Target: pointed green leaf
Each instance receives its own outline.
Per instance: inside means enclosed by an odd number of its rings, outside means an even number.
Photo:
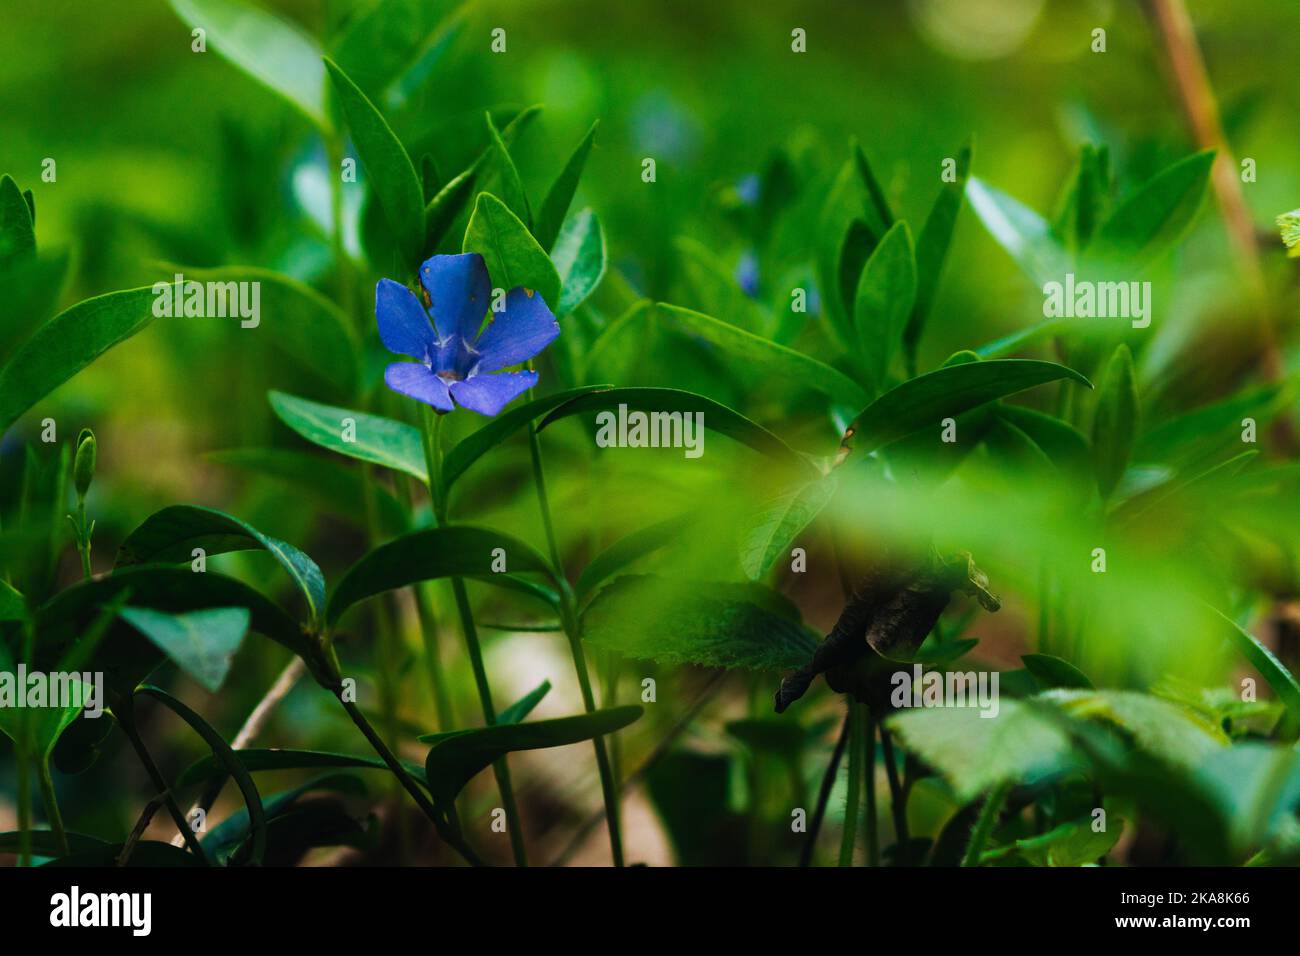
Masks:
[[[754,582],[764,577],[778,559],[788,555],[791,544],[812,523],[834,496],[837,480],[831,475],[804,484],[776,498],[753,516],[742,532],[740,551],[741,564],[747,576]]]
[[[1126,345],[1120,345],[1111,358],[1100,389],[1093,426],[1093,450],[1098,487],[1103,497],[1109,496],[1119,482],[1128,463],[1137,427],[1138,403],[1131,353]]]
[[[535,227],[535,234],[542,249],[552,249],[556,241],[581,177],[599,122],[598,120],[589,129],[548,191],[538,212]]]
[[[65,683],[50,676],[47,682],[47,694],[67,692],[62,704],[48,698],[42,706],[15,706],[14,695],[27,695],[29,688],[17,686],[17,668],[4,641],[0,638],[0,682],[10,685],[4,691],[4,696],[10,698],[0,708],[0,732],[15,742],[19,740],[23,719],[27,720],[27,739],[33,749],[28,752],[46,764],[60,736],[92,699],[96,688],[77,679],[70,679]],[[98,703],[101,708],[108,702],[101,698]],[[39,668],[32,666],[33,672]]]
[[[427,0],[380,0],[358,10],[333,48],[333,60],[352,77],[371,101],[381,102],[381,94],[412,65],[454,16],[457,6],[455,2],[431,2]]]
[[[742,329],[701,313],[671,305],[661,303],[656,306],[660,314],[684,331],[700,337],[718,347],[729,362],[767,372],[772,379],[819,391],[836,402],[860,406],[868,397],[859,385],[838,370],[804,354],[759,337]]]
[[[695,513],[688,513],[655,524],[631,533],[595,556],[580,573],[574,589],[577,600],[581,603],[609,578],[633,562],[679,538],[684,530],[699,518]]]
[[[180,18],[191,27],[204,30],[211,48],[247,74],[283,97],[323,131],[331,128],[324,105],[324,71],[321,64],[321,51],[316,41],[296,25],[244,0],[170,0],[171,6]]]
[[[859,353],[869,381],[877,392],[883,390],[891,363],[902,343],[903,334],[912,311],[917,289],[917,270],[911,234],[906,222],[898,222],[880,239],[863,268],[856,290],[853,313]]]
[[[1025,273],[1040,287],[1055,278],[1059,280],[1066,270],[1068,257],[1052,234],[1049,224],[1035,212],[1009,196],[986,184],[976,177],[971,177],[966,188],[966,194],[973,209],[991,235],[1011,256]]]
[[[318,403],[277,391],[270,391],[267,396],[277,416],[290,428],[306,440],[334,452],[403,472],[427,483],[427,474],[420,431],[414,427],[391,419]]]
[[[370,551],[344,574],[329,599],[326,620],[330,626],[334,626],[349,607],[374,595],[422,581],[451,577],[477,577],[489,583],[500,583],[508,575],[536,572],[554,580],[554,575],[545,559],[529,545],[511,536],[487,529],[469,526],[445,526],[405,535]]]
[[[957,157],[955,182],[943,184],[916,240],[917,291],[913,309],[904,334],[904,345],[910,362],[914,364],[917,347],[927,318],[934,302],[970,173],[972,146],[968,143],[962,147]]]
[[[554,244],[552,258],[562,283],[559,307],[555,313],[557,319],[568,315],[584,302],[600,283],[606,268],[606,251],[604,235],[598,218],[590,209],[584,209],[568,219]]]
[[[1043,654],[1028,654],[1021,657],[1026,668],[1044,690],[1059,688],[1093,690],[1093,684],[1082,671],[1069,662],[1059,657]]]
[[[0,433],[4,432],[26,411],[109,349],[138,332],[152,321],[155,297],[150,287],[110,293],[82,301],[49,320],[11,354],[0,372]]]
[[[306,599],[310,620],[317,621],[325,605],[325,584],[320,569],[312,559],[294,546],[264,534],[242,520],[217,510],[196,506],[179,505],[165,508],[155,513],[128,535],[121,545],[116,563],[119,568],[134,564],[191,562],[193,549],[201,548],[209,555],[236,551],[261,549],[270,552],[289,575]]]
[[[1300,725],[1300,683],[1268,647],[1221,612],[1210,608],[1227,625],[1226,632],[1232,643],[1242,655],[1265,679],[1289,712],[1293,723]]]
[[[122,617],[159,647],[179,668],[214,694],[219,690],[230,668],[234,656],[248,631],[249,613],[246,608],[218,608],[176,615],[144,608],[126,607],[119,612]]]
[[[380,112],[342,70],[326,57],[324,63],[331,79],[357,151],[368,178],[369,186],[381,205],[405,263],[413,269],[422,256],[425,236],[425,207],[420,180],[408,154]]]
[[[495,288],[509,291],[520,286],[540,294],[553,313],[560,302],[561,280],[554,264],[518,217],[512,213],[500,199],[489,193],[480,193],[469,221],[463,243],[463,251],[482,253]]]
[[[0,261],[35,251],[36,243],[32,211],[14,179],[7,174],[0,176]]]
[[[991,401],[1052,381],[1070,380],[1091,388],[1087,379],[1071,369],[1055,363],[1030,360],[1003,360],[972,362],[941,368],[903,383],[880,397],[858,415],[850,427],[852,448],[865,453],[925,428],[936,426],[946,417],[953,417]]]
[[[525,226],[531,226],[532,218],[531,207],[517,167],[489,112],[484,115],[488,132],[490,158],[485,167],[486,171],[481,182],[480,189],[499,195],[505,205]]]
[[[498,759],[512,752],[565,746],[613,733],[634,722],[644,713],[642,707],[635,705],[607,709],[570,717],[514,724],[502,724],[454,733],[435,742],[426,759],[426,778],[436,802],[442,806],[451,806],[460,792],[471,779]]]
[[[1139,270],[1173,246],[1186,230],[1197,213],[1206,190],[1215,156],[1213,151],[1207,150],[1176,162],[1151,178],[1116,208],[1101,227],[1088,251],[1089,259],[1132,270]]]

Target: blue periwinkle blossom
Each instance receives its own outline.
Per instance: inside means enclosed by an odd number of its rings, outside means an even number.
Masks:
[[[551,310],[540,295],[519,286],[505,295],[504,308],[480,331],[492,291],[488,271],[481,254],[437,255],[423,262],[418,273],[428,309],[408,287],[389,279],[380,279],[376,291],[376,317],[381,340],[390,352],[415,358],[415,362],[396,362],[387,367],[384,380],[390,389],[428,404],[442,413],[460,406],[488,416],[495,416],[509,403],[535,385],[538,377],[534,371],[501,372],[536,356],[561,333]]]

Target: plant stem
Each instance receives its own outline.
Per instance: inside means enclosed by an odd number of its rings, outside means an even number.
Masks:
[[[882,724],[880,734],[887,778],[891,796],[891,811],[894,822],[896,845],[895,865],[906,865],[908,861],[910,840],[906,814],[906,796],[900,784],[891,734]]]
[[[117,713],[119,722],[153,784],[189,849],[207,865],[212,865],[208,855],[195,836],[192,829],[175,800],[171,787],[154,762],[138,732],[128,703],[123,713]]]
[[[875,718],[868,712],[866,719],[864,747],[865,753],[864,783],[865,789],[868,865],[874,867],[880,866],[878,815],[875,772],[876,764],[876,750],[875,745],[877,724]]]
[[[451,583],[485,723],[489,726],[496,726],[497,719],[471,608],[463,578],[453,577]],[[423,444],[428,474],[428,483],[436,525],[445,525],[447,503],[442,493],[441,478],[441,435],[442,415],[429,406],[423,406]],[[506,758],[502,757],[492,764],[506,815],[513,857],[517,866],[528,866],[520,821]]]
[[[38,780],[47,818],[52,832],[59,849],[60,855],[65,856],[70,852],[64,824],[51,777],[48,761],[43,758],[37,761]]]
[[[800,867],[806,867],[811,865],[814,849],[837,774],[839,766],[851,732],[851,717],[846,715],[841,731],[820,785],[817,802],[801,852]]]
[[[561,615],[582,695],[585,712],[591,715],[596,709],[587,663],[581,641],[573,593],[567,582],[553,524],[544,472],[540,442],[534,422],[529,422],[528,429],[531,461],[536,491],[552,566],[561,585]],[[606,812],[612,858],[615,868],[624,866],[621,834],[619,797],[603,736],[594,737],[593,742]]]
[[[849,778],[839,859],[839,867],[852,867],[859,810],[863,755],[863,705],[848,696],[848,719],[850,724],[849,753]]]
[[[996,823],[1010,791],[1010,784],[1003,783],[991,791],[982,808],[972,833],[970,841],[960,865],[964,867],[979,866],[983,849]]]

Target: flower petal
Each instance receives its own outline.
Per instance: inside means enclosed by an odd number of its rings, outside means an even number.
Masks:
[[[488,306],[491,289],[489,275],[482,256],[474,252],[458,255],[439,255],[426,260],[420,267],[420,279],[431,300],[430,311],[439,336],[444,339],[456,335],[473,342]]]
[[[389,388],[399,393],[424,402],[441,411],[451,411],[454,407],[447,384],[423,364],[399,362],[389,365],[385,371],[385,382]]]
[[[536,355],[560,334],[560,329],[553,315],[541,295],[517,288],[507,293],[504,311],[495,315],[474,346],[481,355],[478,367],[480,371],[491,372],[526,361]]]
[[[376,317],[380,336],[384,345],[389,351],[425,360],[435,341],[434,330],[418,298],[406,286],[386,278],[379,281],[376,288]]]
[[[537,373],[529,371],[486,375],[476,375],[464,380],[452,382],[450,386],[451,393],[457,404],[487,416],[495,416],[508,404],[537,383]]]

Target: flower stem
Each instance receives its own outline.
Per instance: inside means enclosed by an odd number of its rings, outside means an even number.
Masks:
[[[591,715],[596,709],[588,668],[582,644],[573,593],[566,580],[553,524],[544,472],[540,443],[534,422],[529,422],[528,430],[533,477],[553,569],[561,585],[561,618],[568,641],[582,695],[585,712]],[[605,807],[613,862],[616,867],[624,866],[620,821],[619,795],[603,737],[597,736],[593,740]]]
[[[849,867],[853,865],[853,855],[855,846],[864,752],[863,739],[863,718],[864,706],[848,696],[850,730],[849,747],[849,778],[839,859],[839,867]]]
[[[1010,791],[1010,784],[1002,784],[991,791],[982,808],[974,828],[966,851],[960,865],[964,867],[979,866],[984,846],[994,827]]]
[[[38,780],[47,818],[52,832],[59,849],[60,855],[65,856],[70,852],[64,824],[54,788],[47,759],[42,758],[37,760]]]
[[[485,723],[489,726],[496,725],[497,719],[471,608],[463,578],[453,577],[451,582]],[[432,498],[435,521],[440,526],[445,524],[447,504],[441,488],[441,433],[442,415],[428,406],[423,406],[423,444],[428,474],[428,487]],[[506,815],[513,856],[517,866],[528,866],[521,826],[506,758],[502,757],[492,764]]]

